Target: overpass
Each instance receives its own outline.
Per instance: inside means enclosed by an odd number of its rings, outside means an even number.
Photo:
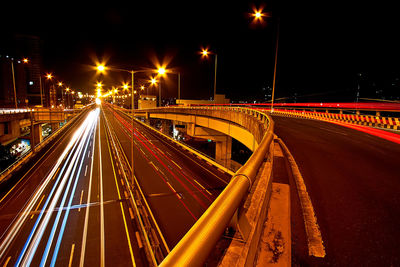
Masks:
[[[29,127],[30,131],[31,147],[33,148],[43,140],[42,133],[42,124],[49,123],[53,132],[59,128],[59,123],[68,121],[72,117],[77,114],[80,110],[73,110],[54,108],[56,109],[48,108],[37,108],[35,109],[0,109],[0,144],[7,143],[21,136],[21,128]]]
[[[168,254],[154,256],[153,263],[165,266],[172,266],[178,264],[184,266],[201,266],[214,248],[227,238],[226,234],[221,237],[227,228],[235,229],[236,234],[228,246],[224,247],[222,258],[217,261],[222,266],[228,262],[236,266],[252,265],[259,255],[258,251],[262,238],[262,231],[272,192],[272,182],[278,175],[275,169],[276,145],[273,141],[273,122],[267,114],[259,110],[240,107],[176,107],[135,111],[135,117],[140,117],[145,122],[155,118],[185,125],[188,133],[209,138],[215,138],[216,142],[227,142],[226,136],[237,139],[246,145],[254,153],[247,163],[235,172],[230,171],[227,164],[212,163],[200,154],[196,154],[201,161],[210,163],[216,168],[226,173],[232,173],[232,178],[224,190],[218,191],[218,195],[197,220],[187,233]],[[398,148],[377,137],[372,138],[352,129],[345,130],[340,126],[317,120],[318,114],[310,120],[288,118],[283,112],[279,115],[277,111],[273,118],[278,122],[278,135],[287,142],[296,159],[300,159],[299,166],[308,187],[311,187],[310,198],[316,207],[315,214],[321,227],[327,256],[323,259],[305,259],[310,263],[327,261],[336,264],[344,262],[336,247],[347,238],[338,233],[341,239],[331,238],[328,229],[336,227],[325,222],[325,216],[330,213],[324,209],[324,203],[332,203],[332,199],[320,198],[317,191],[333,188],[332,180],[352,179],[342,171],[339,176],[329,178],[330,183],[324,184],[326,188],[315,189],[321,176],[342,152],[330,145],[331,139],[338,143],[346,143],[354,149],[361,149],[352,143],[359,137],[368,148],[370,143],[381,151],[387,151],[387,158],[398,156]],[[139,121],[135,122],[137,130],[133,130],[126,118],[129,111],[120,109],[119,114],[107,111],[110,129],[122,125],[121,132],[126,131],[128,138],[140,135],[153,137],[136,145],[145,151],[146,143],[151,144],[155,143],[155,135],[151,133],[152,129]],[[381,154],[373,156],[369,153],[364,153],[363,157],[369,165],[369,174],[380,171],[392,188],[396,188],[396,179],[392,176],[395,164],[392,159],[385,163]],[[177,201],[192,198],[187,193],[193,189],[175,190],[171,189]],[[383,230],[394,237],[388,238],[389,245],[397,236],[394,224],[390,223],[389,229]],[[307,170],[302,168],[307,158],[303,151],[309,151],[311,158],[320,161],[308,164]],[[393,201],[394,209],[398,198],[387,190],[382,196],[383,201],[388,198]],[[167,165],[155,165],[155,158],[150,160],[152,168],[158,172]],[[393,247],[387,254],[391,262],[395,262],[396,248]],[[290,188],[292,193],[291,200],[297,205],[302,206],[296,200],[296,186]],[[321,144],[315,146],[299,145],[310,141],[311,136]],[[329,162],[321,161],[325,155],[318,152],[322,150],[332,155]],[[372,177],[368,179],[368,192],[377,185]],[[365,263],[361,258],[366,254],[350,251],[359,257],[355,264]],[[167,163],[174,165],[177,173],[182,166],[174,164],[179,158],[174,158]],[[115,136],[121,140],[121,153],[129,139],[124,141],[117,132]],[[196,152],[176,143],[187,155]],[[166,175],[171,186],[177,188],[172,179],[173,173]],[[370,220],[369,216],[362,212],[357,220]],[[344,187],[334,187],[345,198],[349,192],[342,192]],[[351,219],[351,209],[342,214],[343,218]],[[377,159],[382,159],[383,168],[375,167]],[[365,202],[346,199],[350,202],[357,203],[364,208]],[[362,176],[362,166],[358,173],[347,172],[358,177]],[[151,243],[146,251],[147,258],[151,257]],[[350,156],[345,158],[348,162],[360,160]],[[368,204],[375,214],[379,213],[372,203]],[[152,199],[155,193],[149,195],[145,192],[145,198]],[[306,180],[312,177],[309,170],[313,170],[314,180]],[[296,226],[304,223],[300,215],[300,222],[296,221]],[[295,249],[308,251],[296,244]],[[133,218],[142,217],[140,213],[135,213]],[[295,133],[298,128],[306,134]],[[354,246],[344,245],[348,249],[354,249]],[[334,205],[329,204],[332,210],[336,210]],[[384,250],[377,248],[383,256]],[[341,161],[341,166],[346,166],[345,162]],[[140,171],[135,169],[135,174],[138,175]],[[145,239],[142,231],[139,236]],[[161,134],[165,140],[169,137]],[[378,235],[374,235],[374,239],[379,239]],[[329,139],[322,138],[329,134]],[[171,144],[176,142],[169,138]],[[359,183],[358,178],[353,185]],[[294,216],[295,220],[299,220],[298,216]],[[331,254],[336,257],[332,261]],[[348,149],[345,153],[351,155]],[[373,161],[366,160],[375,157]],[[363,227],[354,230],[367,229]],[[345,233],[351,236],[355,233]],[[144,168],[144,164],[137,167]],[[331,173],[335,169],[329,169]],[[195,178],[198,182],[201,178]],[[329,244],[335,244],[334,248]],[[394,222],[398,221],[396,216]]]

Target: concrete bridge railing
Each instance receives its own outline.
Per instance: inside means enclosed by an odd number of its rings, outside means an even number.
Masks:
[[[241,220],[239,210],[248,196],[253,184],[254,184],[260,168],[270,154],[273,143],[273,121],[268,115],[257,110],[238,107],[210,107],[174,107],[140,110],[135,110],[135,116],[139,116],[149,118],[155,117],[160,118],[162,114],[169,114],[169,120],[173,114],[179,120],[188,120],[198,123],[207,118],[217,120],[228,123],[233,127],[239,127],[252,135],[257,144],[254,148],[252,156],[249,159],[234,175],[229,183],[224,190],[162,262],[160,266],[201,266],[206,260],[210,253],[215,247],[221,236],[232,221],[232,219],[236,217],[235,223],[237,228],[241,233],[246,243],[251,241],[247,240],[249,236],[249,223],[245,220]],[[268,168],[268,176],[271,176],[272,168]],[[267,182],[271,185],[271,178]]]

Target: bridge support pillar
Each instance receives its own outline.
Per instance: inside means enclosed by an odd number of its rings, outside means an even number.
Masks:
[[[192,123],[187,123],[187,134],[194,137],[205,139],[210,139],[216,143],[215,154],[215,158],[216,162],[217,162],[225,167],[230,168],[231,166],[232,139],[233,138],[229,136],[215,130],[198,126]]]
[[[228,168],[230,168],[231,162],[232,142],[232,137],[228,136],[224,136],[226,140],[222,141],[216,141],[216,145],[215,156],[216,161],[224,166]]]
[[[31,132],[30,137],[31,147],[34,152],[34,147],[41,142],[42,142],[43,138],[42,133],[42,125],[40,124],[33,124],[31,127]]]

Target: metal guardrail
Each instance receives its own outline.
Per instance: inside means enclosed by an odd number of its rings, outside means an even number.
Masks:
[[[237,210],[247,195],[253,184],[259,168],[269,152],[273,139],[273,122],[268,115],[259,111],[240,107],[213,107],[197,107],[179,108],[180,109],[199,110],[204,109],[239,112],[242,112],[250,116],[256,117],[264,126],[265,132],[259,145],[247,162],[236,172],[227,186],[199,219],[163,261],[160,266],[201,266],[207,258],[231,220]],[[178,108],[162,108],[171,111]]]

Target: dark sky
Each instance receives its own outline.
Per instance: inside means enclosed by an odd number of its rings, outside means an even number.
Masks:
[[[93,84],[99,78],[87,67],[94,64],[95,59],[108,59],[107,64],[124,68],[152,68],[156,62],[168,62],[168,67],[181,72],[182,98],[209,98],[213,90],[214,63],[212,58],[203,62],[197,53],[201,46],[207,46],[218,54],[217,92],[224,93],[232,99],[253,99],[262,95],[262,88],[272,83],[276,33],[276,18],[280,17],[280,32],[276,97],[288,97],[295,93],[299,96],[322,95],[338,95],[355,91],[357,86],[358,72],[370,84],[383,87],[400,77],[400,67],[399,16],[394,4],[366,1],[213,1],[176,1],[135,1],[79,2],[63,1],[47,3],[9,4],[2,9],[0,22],[5,33],[18,33],[39,35],[43,41],[43,51],[44,67],[74,88],[88,91],[94,88]],[[253,26],[248,14],[261,3],[274,17],[263,26]],[[106,86],[117,85],[123,80],[129,81],[129,75],[114,73],[102,78]],[[170,75],[163,88],[168,96],[176,95],[176,75]]]

